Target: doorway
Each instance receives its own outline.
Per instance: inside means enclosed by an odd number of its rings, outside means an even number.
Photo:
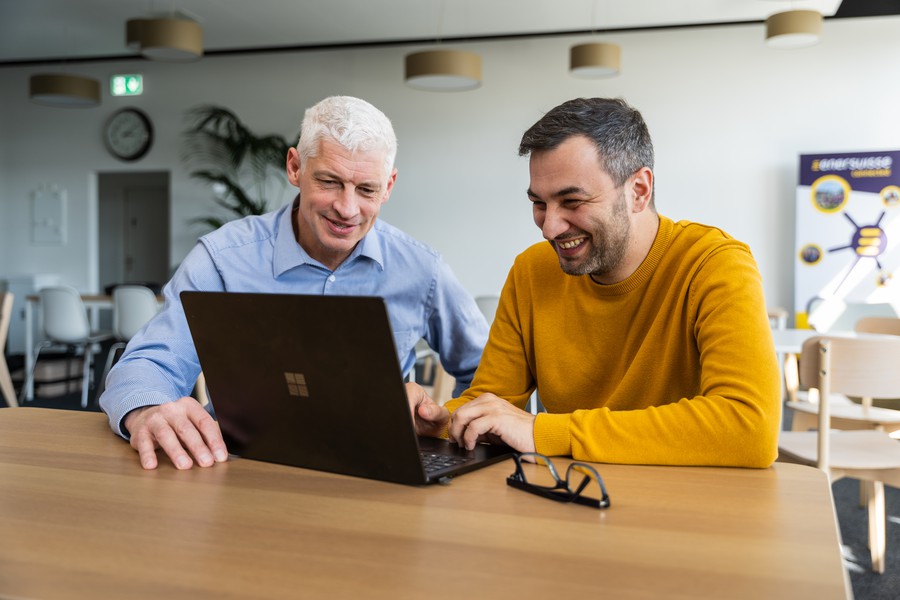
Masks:
[[[100,290],[105,290],[108,286],[125,282],[142,282],[161,285],[168,281],[170,268],[170,176],[168,171],[155,172],[133,172],[99,173],[98,182],[99,216],[98,267]]]

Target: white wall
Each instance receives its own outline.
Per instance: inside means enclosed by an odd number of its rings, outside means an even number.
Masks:
[[[550,107],[577,96],[622,96],[641,110],[649,124],[657,152],[657,208],[666,216],[715,224],[751,246],[761,267],[769,303],[792,306],[794,199],[799,154],[900,148],[900,35],[900,17],[825,21],[823,42],[812,48],[788,51],[765,47],[762,24],[628,33],[603,37],[623,46],[623,73],[615,79],[586,81],[567,75],[567,48],[586,37],[541,38],[456,45],[483,55],[484,87],[472,92],[441,94],[412,90],[402,84],[403,55],[419,47],[389,47],[204,58],[201,62],[178,65],[135,60],[72,65],[69,69],[106,80],[111,73],[141,70],[145,78],[145,95],[131,99],[105,97],[99,109],[62,109],[37,106],[27,101],[28,76],[51,68],[0,67],[0,275],[59,272],[67,282],[87,292],[97,289],[95,172],[121,170],[172,170],[172,260],[183,258],[200,231],[186,222],[211,210],[210,192],[187,177],[179,159],[184,110],[199,103],[217,102],[233,110],[255,130],[295,135],[304,109],[328,94],[349,94],[367,98],[392,118],[400,140],[398,184],[381,216],[441,251],[473,295],[497,292],[516,253],[541,238],[531,221],[526,161],[515,152],[521,133]],[[101,139],[102,123],[115,109],[129,104],[143,108],[154,120],[158,139],[147,157],[131,166],[117,161],[106,154]],[[64,246],[38,246],[29,242],[29,193],[42,184],[57,184],[69,190],[68,244]]]

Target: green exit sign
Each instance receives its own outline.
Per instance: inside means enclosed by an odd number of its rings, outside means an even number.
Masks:
[[[114,96],[132,96],[141,95],[143,91],[143,84],[142,75],[138,74],[120,74],[112,76],[110,81],[111,87],[111,94]]]

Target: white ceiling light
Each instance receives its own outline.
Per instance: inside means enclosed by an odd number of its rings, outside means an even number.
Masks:
[[[435,91],[464,91],[479,88],[482,81],[482,64],[481,57],[475,53],[457,50],[444,49],[418,52],[407,55],[405,59],[405,80],[408,85],[416,89]]]
[[[619,74],[621,65],[621,50],[619,45],[607,43],[587,43],[572,46],[570,50],[570,72],[573,76],[585,78],[598,78],[611,77]]]
[[[766,44],[772,47],[783,48],[796,48],[810,46],[819,42],[822,32],[823,15],[816,10],[790,10],[784,12],[773,14],[766,19]]]
[[[31,76],[29,83],[29,97],[33,102],[44,105],[58,107],[93,107],[100,104],[100,84],[98,80],[82,76],[66,74],[44,74]]]
[[[129,49],[139,51],[146,57],[153,60],[172,62],[186,62],[200,59],[203,55],[203,30],[196,21],[185,18],[163,17],[165,18],[141,18],[128,20],[126,24],[126,45]]]

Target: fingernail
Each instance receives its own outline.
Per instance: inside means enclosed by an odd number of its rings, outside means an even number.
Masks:
[[[228,455],[226,454],[228,453],[223,450],[216,450],[215,453],[215,457],[216,461],[220,462],[224,462],[227,461]]]
[[[203,466],[210,466],[213,462],[213,456],[208,453],[202,453],[198,458],[199,463]]]
[[[186,469],[191,466],[191,462],[189,458],[185,457],[182,457],[177,460],[176,464],[177,468],[182,469]]]

